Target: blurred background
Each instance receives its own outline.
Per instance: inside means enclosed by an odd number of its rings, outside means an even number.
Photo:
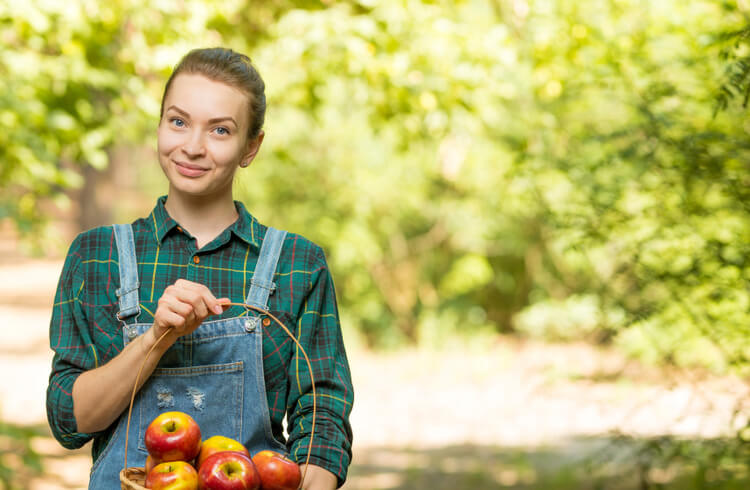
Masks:
[[[90,449],[65,451],[50,438],[43,407],[51,354],[46,337],[55,287],[69,242],[82,230],[146,215],[167,186],[154,153],[161,91],[171,69],[190,48],[223,45],[250,55],[267,84],[266,137],[259,157],[237,180],[235,195],[263,222],[304,235],[323,246],[334,274],[356,393],[354,458],[346,488],[353,489],[651,489],[746,488],[750,483],[750,384],[750,120],[746,106],[750,89],[750,4],[747,0],[456,0],[357,0],[335,1],[250,0],[113,1],[0,0],[0,357],[0,489],[83,488],[90,465]]]

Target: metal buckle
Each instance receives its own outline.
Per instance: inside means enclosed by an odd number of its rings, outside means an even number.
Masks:
[[[251,285],[252,285],[268,290],[272,295],[276,288],[276,283],[274,282],[267,283],[263,281],[256,281],[255,279],[251,279]]]
[[[259,322],[259,317],[255,316],[251,317],[247,317],[244,325],[245,331],[249,333],[255,331]]]

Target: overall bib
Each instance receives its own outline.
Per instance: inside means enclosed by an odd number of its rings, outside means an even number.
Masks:
[[[204,440],[215,435],[222,435],[242,442],[253,455],[264,448],[286,453],[285,445],[273,437],[264,382],[262,344],[262,327],[258,313],[249,309],[247,316],[204,322],[191,334],[179,338],[163,356],[154,372],[136,395],[133,405],[128,442],[128,467],[144,466],[147,453],[144,443],[145,430],[156,416],[167,411],[180,411],[188,414],[198,422]],[[119,302],[118,319],[123,322],[123,336],[125,345],[150,328],[151,324],[136,323],[140,311],[138,293],[139,284],[133,234],[130,225],[114,225],[119,257],[120,287],[117,291]],[[273,278],[286,232],[268,228],[254,273],[246,303],[268,311],[268,296],[275,290]],[[119,473],[124,467],[125,438],[127,419],[127,410],[120,418],[110,440],[93,465],[88,489],[105,490],[120,488]],[[134,317],[135,322],[127,325],[126,320]]]

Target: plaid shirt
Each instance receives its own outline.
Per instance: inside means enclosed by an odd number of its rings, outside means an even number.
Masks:
[[[112,227],[99,227],[80,234],[70,247],[57,289],[50,328],[50,343],[54,356],[47,394],[47,414],[53,434],[67,448],[78,448],[94,437],[93,454],[94,460],[104,448],[116,425],[98,433],[78,433],[73,410],[72,388],[78,374],[105,364],[123,349],[122,327],[115,317],[119,304],[115,292],[119,286],[118,254]],[[315,439],[310,462],[333,472],[343,484],[350,460],[352,435],[349,420],[353,399],[351,377],[342,337],[333,282],[322,249],[299,235],[288,233],[275,275],[277,289],[268,301],[270,309],[295,335],[311,359],[318,394]],[[161,197],[149,217],[133,222],[140,285],[140,323],[151,323],[159,299],[165,288],[181,278],[204,284],[217,298],[228,297],[235,303],[246,299],[266,229],[236,201],[239,219],[199,251],[194,239],[171,218],[164,207],[167,198]],[[306,457],[312,416],[312,401],[307,364],[293,341],[277,326],[264,329],[263,346],[265,385],[274,435],[282,441],[282,419],[288,414],[288,449],[293,459],[300,462]],[[220,318],[229,318],[246,314],[243,307],[230,307]]]

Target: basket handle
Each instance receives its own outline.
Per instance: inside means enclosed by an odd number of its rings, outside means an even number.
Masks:
[[[305,350],[299,342],[285,325],[274,315],[269,311],[250,305],[243,303],[236,303],[228,302],[221,305],[234,306],[241,306],[267,315],[274,320],[293,341],[301,351],[307,364],[311,381],[313,400],[313,416],[310,434],[310,438],[306,460],[299,487],[302,489],[310,459],[315,431],[315,424],[317,413],[317,400],[315,382],[311,363]],[[128,441],[131,418],[135,395],[137,391],[139,381],[144,367],[149,357],[157,345],[165,338],[169,331],[167,330],[161,335],[148,351],[138,371],[133,388],[128,413],[126,427],[124,469],[128,467],[127,461]]]

